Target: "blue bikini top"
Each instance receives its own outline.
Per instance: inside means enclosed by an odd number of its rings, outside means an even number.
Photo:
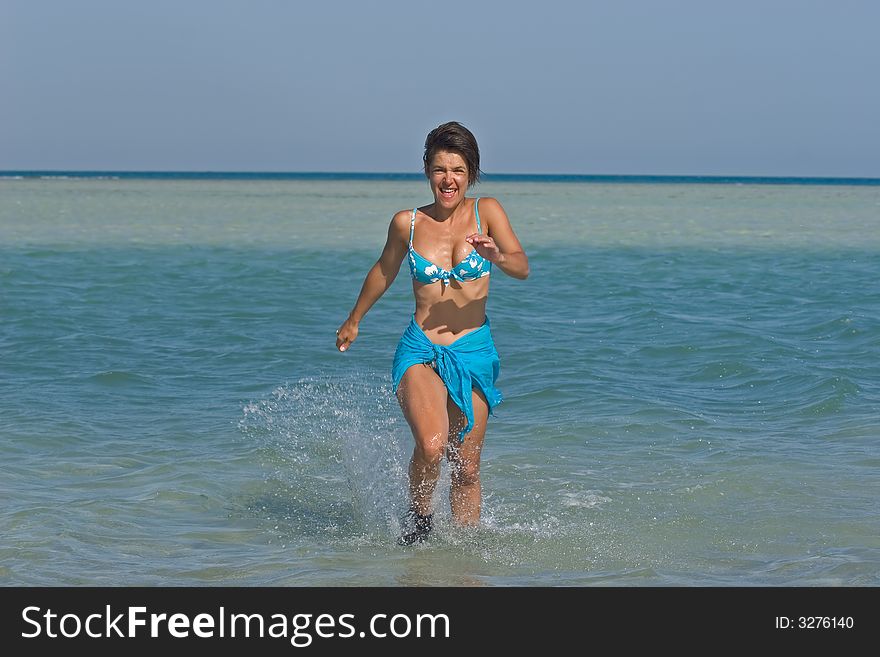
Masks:
[[[426,284],[442,281],[447,286],[452,278],[461,282],[475,280],[490,275],[492,263],[484,258],[474,249],[459,263],[453,266],[451,270],[447,270],[433,263],[414,250],[413,245],[414,223],[417,211],[414,207],[412,214],[410,235],[408,249],[410,271],[413,279]],[[474,209],[477,227],[477,232],[481,232],[478,204],[479,198],[474,201]]]

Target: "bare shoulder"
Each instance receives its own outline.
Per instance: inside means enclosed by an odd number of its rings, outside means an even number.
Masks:
[[[392,218],[392,224],[396,226],[399,225],[404,225],[409,226],[412,215],[412,209],[407,209],[401,210],[395,213]]]
[[[412,215],[412,209],[402,210],[395,213],[392,218],[389,227],[389,236],[394,236],[402,238],[408,241],[410,226]]]
[[[477,200],[479,201],[478,209],[481,219],[489,226],[501,224],[508,224],[509,220],[506,212],[499,201],[493,197],[481,197]]]

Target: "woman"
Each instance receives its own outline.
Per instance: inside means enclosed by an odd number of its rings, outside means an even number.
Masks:
[[[458,122],[448,122],[428,133],[423,156],[424,170],[435,201],[429,205],[396,213],[391,221],[382,255],[369,271],[351,313],[337,331],[336,348],[345,352],[357,337],[360,320],[392,284],[405,257],[409,264],[415,301],[414,315],[396,350],[392,370],[393,388],[416,443],[409,467],[410,507],[407,524],[398,542],[407,545],[425,540],[432,529],[432,498],[444,453],[450,465],[451,480],[450,501],[454,522],[466,526],[478,524],[481,509],[480,458],[489,413],[503,398],[495,386],[500,362],[492,340],[486,308],[492,266],[515,278],[524,279],[529,275],[529,262],[501,204],[493,198],[466,198],[466,191],[479,180],[479,149],[473,134]]]

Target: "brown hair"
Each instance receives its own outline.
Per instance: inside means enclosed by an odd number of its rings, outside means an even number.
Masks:
[[[428,168],[433,157],[439,151],[445,151],[457,153],[464,159],[468,169],[468,188],[479,181],[481,172],[479,167],[480,157],[478,145],[473,133],[458,122],[452,121],[443,124],[434,129],[427,135],[423,159],[426,177],[429,175]]]

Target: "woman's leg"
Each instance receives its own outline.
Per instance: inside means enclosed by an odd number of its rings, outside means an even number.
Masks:
[[[409,477],[411,508],[416,513],[426,517],[432,513],[432,498],[440,472],[440,463],[445,450],[449,431],[449,419],[447,411],[447,390],[441,379],[429,365],[412,365],[404,374],[398,387],[397,397],[405,418],[409,424],[415,444],[409,468]]]
[[[457,525],[471,526],[479,524],[481,508],[480,458],[485,435],[489,411],[487,402],[482,392],[474,389],[472,393],[474,416],[474,426],[461,443],[458,438],[459,431],[467,425],[466,417],[450,398],[447,402],[449,429],[447,452],[447,459],[450,465],[451,477],[450,502],[453,518]]]

